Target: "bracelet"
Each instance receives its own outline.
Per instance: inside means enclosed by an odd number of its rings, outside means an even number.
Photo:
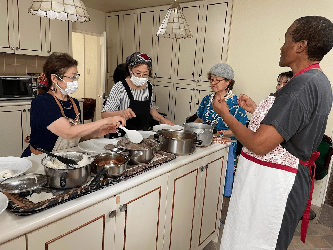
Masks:
[[[219,131],[218,132],[219,136],[222,137],[223,137],[224,132],[221,130]]]

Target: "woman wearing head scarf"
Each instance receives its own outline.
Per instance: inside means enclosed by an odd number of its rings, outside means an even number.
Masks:
[[[152,64],[152,59],[144,53],[136,52],[126,58],[126,63],[127,75],[124,80],[116,82],[111,90],[108,98],[103,108],[101,116],[103,117],[122,116],[127,120],[127,129],[148,130],[151,126],[153,120],[165,124],[174,125],[174,123],[161,115],[157,111],[153,106],[152,98],[153,92],[152,84],[148,81],[148,77],[151,76]]]
[[[43,67],[43,74],[37,79],[44,87],[43,91],[32,101],[31,105],[30,120],[31,132],[29,145],[23,152],[22,157],[26,157],[32,154],[38,154],[42,153],[36,148],[41,148],[45,150],[55,152],[72,147],[77,146],[80,141],[102,136],[111,132],[115,132],[117,127],[122,123],[125,125],[126,121],[123,117],[117,116],[99,120],[88,124],[81,124],[80,115],[79,101],[69,96],[77,90],[79,77],[77,68],[78,62],[69,55],[65,53],[52,53],[47,59]]]

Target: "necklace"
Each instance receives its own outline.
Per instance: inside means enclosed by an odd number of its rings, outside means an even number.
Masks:
[[[67,108],[64,104],[65,101],[62,100],[57,97],[56,96],[57,99],[60,103],[63,108],[68,110],[73,108],[73,106],[71,102],[69,100],[70,106],[68,107]]]

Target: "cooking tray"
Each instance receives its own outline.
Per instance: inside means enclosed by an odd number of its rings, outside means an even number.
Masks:
[[[155,157],[149,164],[135,165],[128,169],[125,174],[119,177],[115,178],[108,178],[98,181],[95,186],[90,186],[88,183],[82,187],[64,190],[45,187],[37,189],[25,195],[15,193],[11,193],[3,192],[9,199],[8,205],[8,209],[16,215],[20,216],[24,216],[34,214],[45,210],[66,202],[91,193],[129,179],[139,175],[157,167],[172,160],[176,158],[175,154],[165,152],[161,151],[158,151],[155,156]],[[32,201],[32,196],[36,196],[49,197],[39,201]]]
[[[28,191],[31,191],[41,187],[47,184],[47,177],[44,175],[30,173],[32,174],[28,174],[15,177],[11,178],[5,180],[0,183],[0,189],[2,192],[11,193],[20,193]]]

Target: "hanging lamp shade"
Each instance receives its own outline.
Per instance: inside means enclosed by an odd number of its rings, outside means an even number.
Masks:
[[[74,22],[87,22],[91,20],[84,4],[81,0],[33,0],[28,10],[29,13],[43,17],[47,17],[51,19],[58,19],[64,21],[68,20]]]
[[[169,9],[163,21],[158,30],[157,35],[158,36],[168,38],[177,38],[175,39],[184,38],[191,38],[192,34],[187,23],[184,15],[181,8],[180,7],[179,3],[175,0]]]

